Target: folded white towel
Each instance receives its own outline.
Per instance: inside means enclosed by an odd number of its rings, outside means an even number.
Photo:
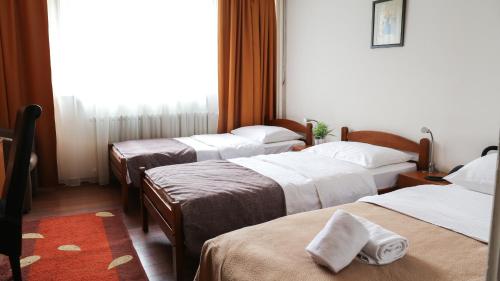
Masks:
[[[325,226],[314,238],[306,248],[306,250],[312,257],[315,262],[319,264],[327,267],[334,272],[338,272],[351,263],[352,261],[367,243],[369,238],[369,233],[362,223],[350,214],[342,210],[337,210],[329,220]]]
[[[407,252],[408,246],[409,244],[407,239],[397,234],[382,227],[363,218],[355,216],[369,232],[369,240],[357,257],[361,261],[370,264],[382,265],[390,263],[403,257]]]

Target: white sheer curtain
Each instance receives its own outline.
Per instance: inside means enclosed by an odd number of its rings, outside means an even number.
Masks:
[[[108,162],[108,143],[129,139],[185,136],[197,133],[211,133],[216,131],[217,119],[217,9],[215,0],[49,0],[49,22],[53,85],[55,98],[59,172],[60,182],[74,186],[85,180],[105,184],[109,181]]]

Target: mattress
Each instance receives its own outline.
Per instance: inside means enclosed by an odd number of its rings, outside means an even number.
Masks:
[[[404,162],[406,163],[402,163],[384,166],[373,169],[367,169],[374,178],[375,184],[378,190],[386,188],[394,187],[396,183],[399,174],[409,172],[416,171],[417,167],[416,163]]]

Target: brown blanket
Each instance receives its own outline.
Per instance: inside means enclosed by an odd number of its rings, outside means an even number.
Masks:
[[[185,244],[190,254],[199,256],[203,243],[207,240],[227,232],[244,227],[262,223],[286,215],[286,210],[284,194],[280,186],[274,181],[254,171],[230,162],[222,160],[210,160],[201,162],[157,168],[147,171],[146,174],[161,190],[160,194],[167,194],[175,200],[180,202],[183,215],[183,220]]]
[[[197,161],[196,151],[191,147],[174,139],[148,139],[146,140],[135,140],[116,143],[114,145],[119,152],[126,158],[129,176],[134,186],[139,187],[140,185],[140,173],[139,168],[142,167],[149,169],[161,166],[176,164],[189,163]]]
[[[484,280],[485,276],[488,246],[465,236],[384,208],[366,203],[354,203],[337,207],[299,214],[282,218],[266,223],[228,233],[208,241],[203,248],[197,280],[256,280],[319,281],[323,280],[338,281],[357,281],[361,280],[380,281],[408,281],[425,280],[474,281]],[[391,264],[382,266],[369,265],[354,261],[337,275],[314,263],[304,249],[307,245],[326,223],[336,209],[343,209],[372,221],[409,239],[409,251],[405,257]]]

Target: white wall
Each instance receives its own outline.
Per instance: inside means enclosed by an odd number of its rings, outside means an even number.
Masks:
[[[437,141],[436,158],[438,168],[446,170],[477,157],[485,146],[497,144],[500,125],[500,0],[407,0],[407,9],[405,46],[400,48],[370,49],[372,0],[286,0],[287,21],[286,116],[298,120],[308,117],[325,121],[334,126],[339,136],[341,126],[348,126],[354,130],[376,129],[396,133],[417,141],[421,136],[420,129],[424,124],[433,130]]]

